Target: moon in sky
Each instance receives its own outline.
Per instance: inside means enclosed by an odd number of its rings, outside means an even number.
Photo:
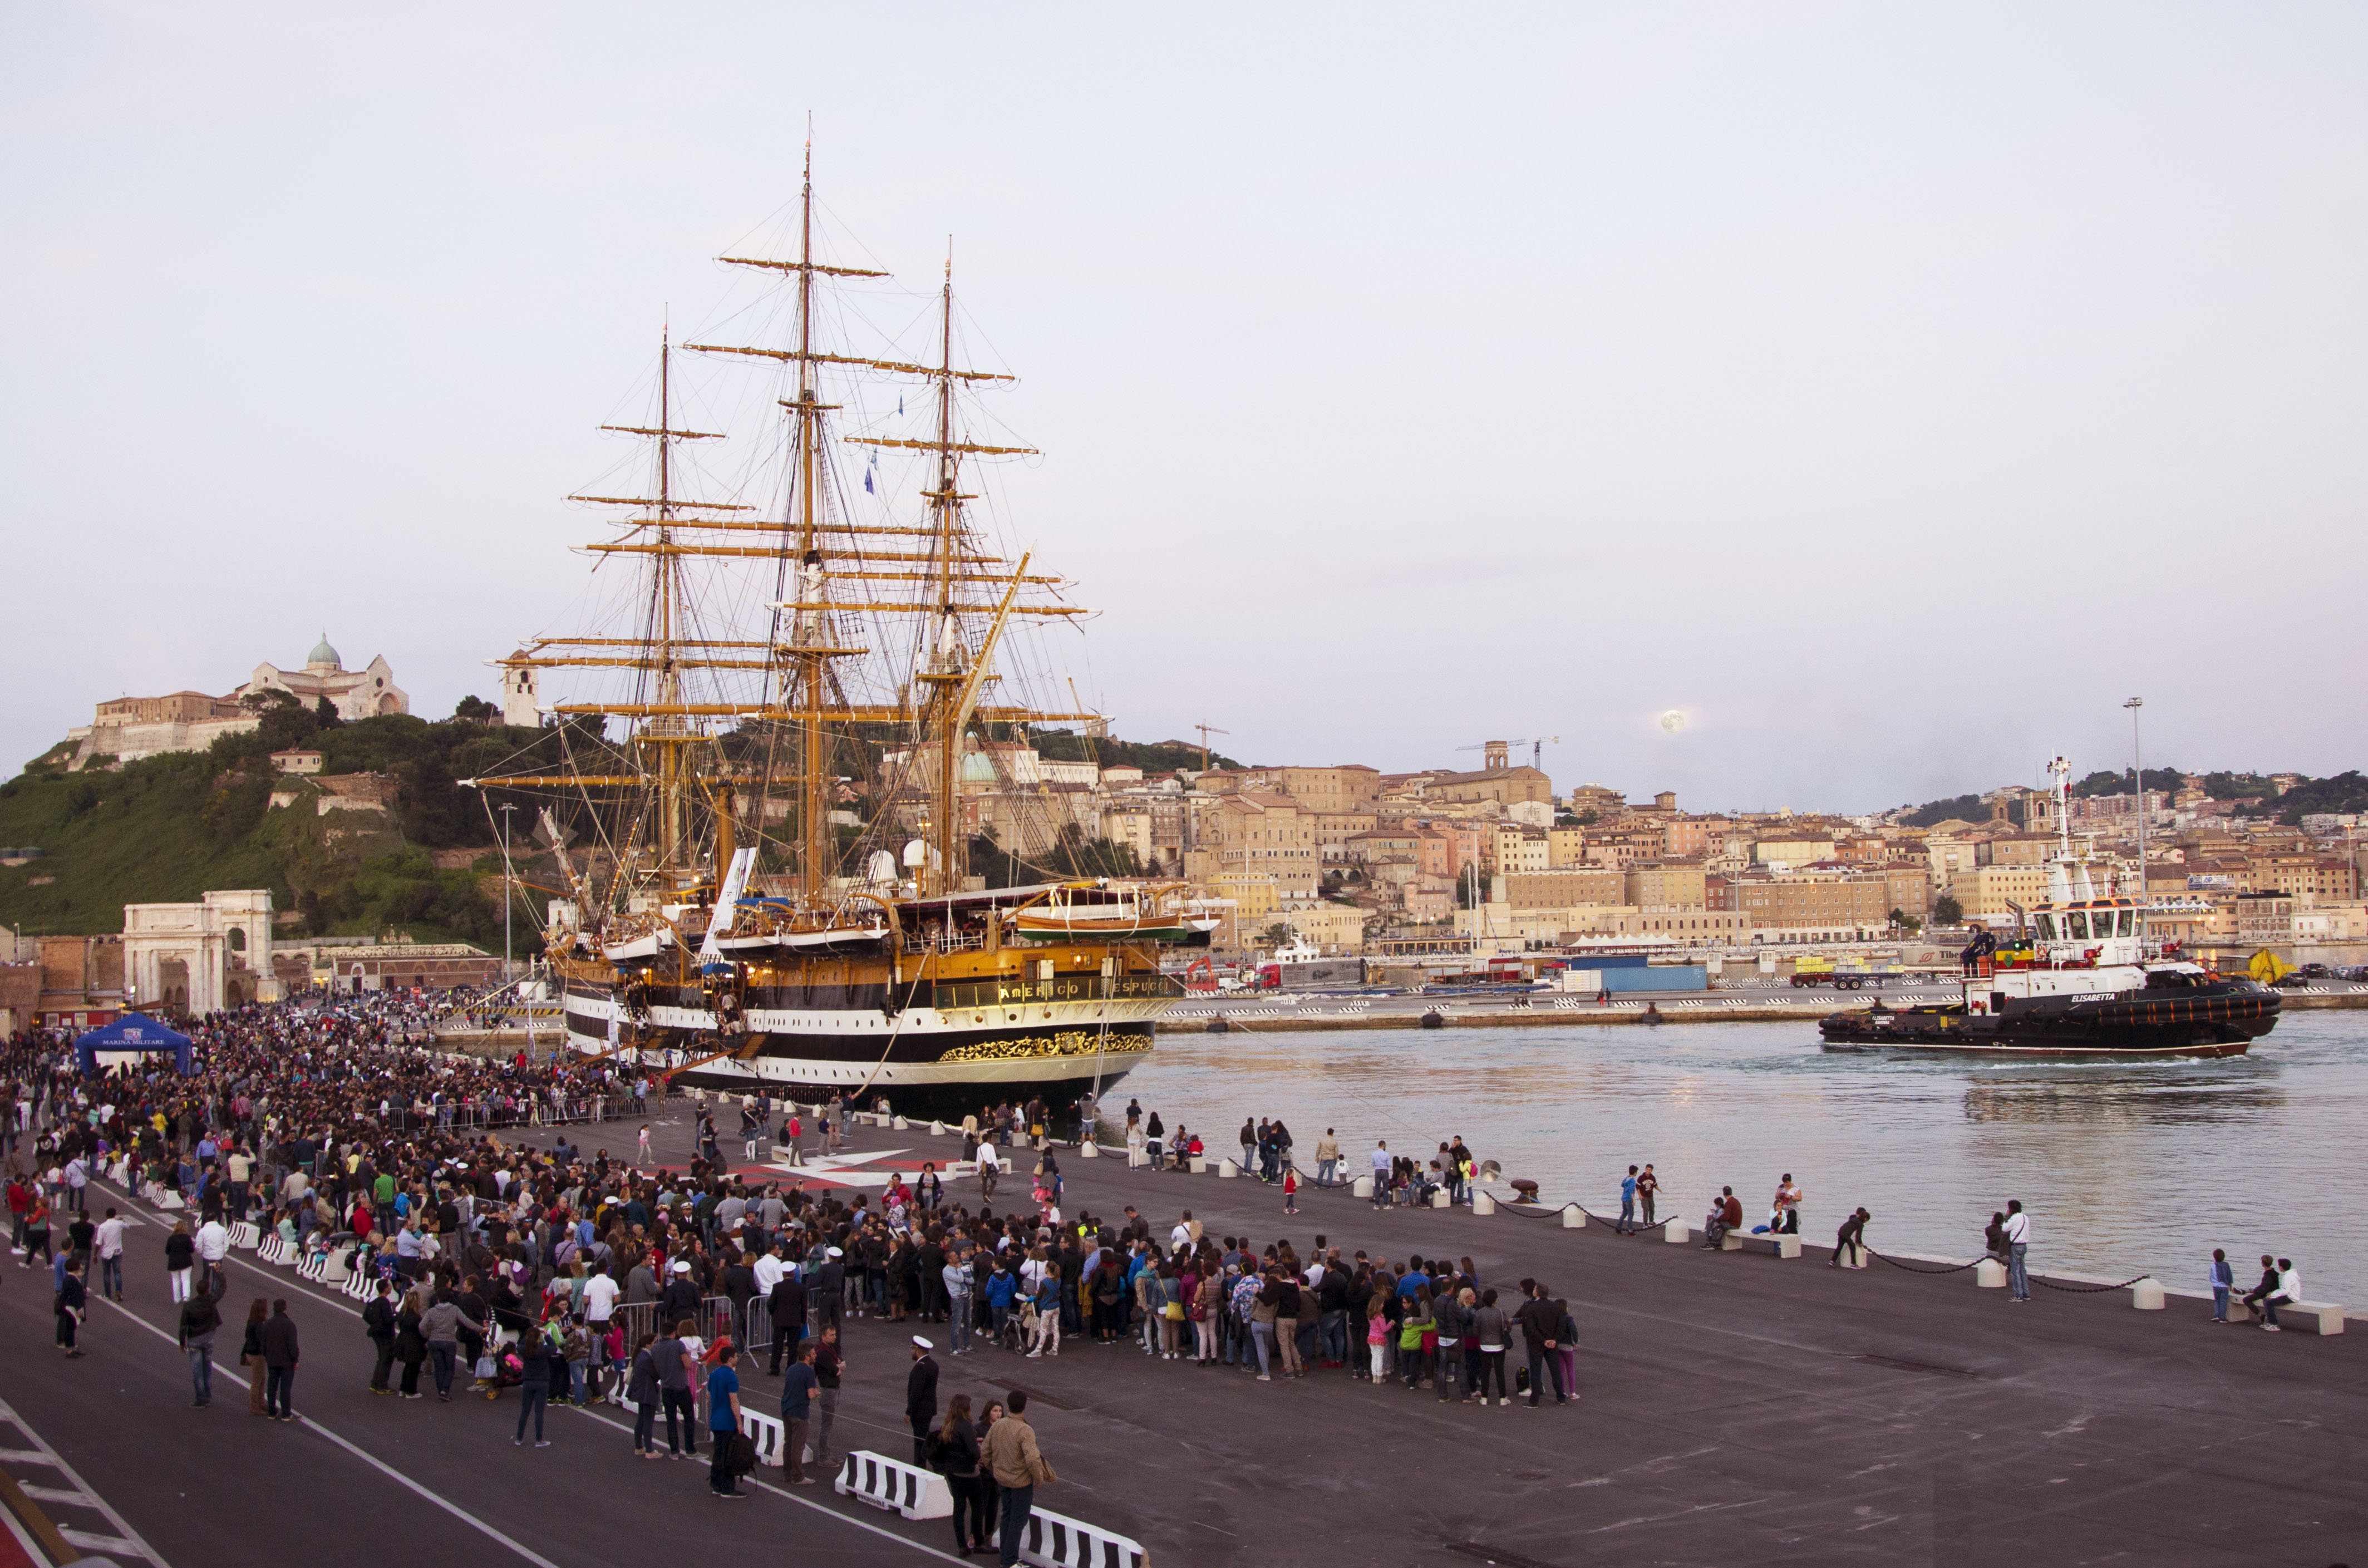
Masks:
[[[1663,712],[1659,719],[1660,726],[1666,731],[1672,733],[1678,733],[1684,728],[1687,722],[1683,712],[1675,709]]]

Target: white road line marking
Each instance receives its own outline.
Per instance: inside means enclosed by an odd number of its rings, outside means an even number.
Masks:
[[[90,1506],[94,1501],[89,1494],[78,1489],[68,1489],[19,1482],[19,1489],[28,1496],[42,1501]]]
[[[0,1449],[0,1463],[35,1463],[51,1466],[57,1462],[50,1456],[38,1450],[8,1449]]]
[[[68,1526],[58,1526],[60,1535],[73,1545],[89,1551],[118,1552],[132,1552],[140,1550],[136,1543],[126,1538],[85,1531]]]
[[[751,1475],[750,1483],[853,1527],[942,1561],[967,1566],[964,1560],[926,1546],[864,1520],[854,1517],[821,1503],[808,1499],[786,1489],[760,1481]],[[500,1537],[490,1527],[464,1514],[440,1497],[419,1487],[399,1472],[389,1470],[371,1456],[314,1423],[310,1417],[302,1417],[304,1424],[313,1426],[411,1488],[461,1516],[488,1533],[493,1534],[545,1568],[558,1567],[506,1537]],[[358,1309],[346,1305],[342,1301],[307,1290],[302,1292],[306,1299],[359,1318],[361,1314]],[[238,1264],[261,1277],[277,1282],[289,1277],[261,1267],[233,1256],[224,1261]],[[119,1303],[110,1302],[113,1306],[144,1328],[171,1343],[177,1343],[161,1329],[131,1312]],[[594,1411],[568,1407],[577,1413],[631,1434],[631,1424],[609,1419]],[[215,1375],[236,1383],[243,1388],[247,1386],[247,1381],[217,1364]],[[881,1430],[893,1431],[896,1429],[882,1426]]]
[[[934,1549],[782,1487],[759,1480],[752,1475],[746,1478],[751,1485],[823,1514],[834,1519],[940,1561],[966,1566],[967,1560]],[[575,1407],[565,1407],[579,1415],[629,1434],[632,1430],[629,1424],[609,1417],[596,1410]]]
[[[86,1506],[101,1515],[120,1532],[123,1539],[102,1549],[107,1551],[137,1553],[157,1568],[169,1568],[164,1560],[120,1515],[91,1488],[40,1435],[4,1400],[0,1400],[0,1415],[24,1434],[68,1482],[85,1494]],[[61,1530],[73,1541],[74,1532]]]
[[[455,1517],[541,1568],[561,1568],[558,1564],[386,1463],[308,1415],[299,1415],[300,1423],[407,1489]],[[131,1322],[178,1349],[176,1337],[111,1300],[108,1303]],[[213,1374],[245,1389],[250,1386],[248,1381],[217,1365]]]

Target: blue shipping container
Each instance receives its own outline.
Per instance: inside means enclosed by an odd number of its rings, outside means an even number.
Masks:
[[[1645,968],[1640,967],[1604,969],[1598,971],[1600,988],[1611,994],[1657,992],[1699,992],[1707,990],[1707,969],[1701,966],[1672,966]]]

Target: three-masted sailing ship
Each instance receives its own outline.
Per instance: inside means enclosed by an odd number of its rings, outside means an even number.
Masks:
[[[500,663],[516,670],[621,671],[625,690],[552,703],[569,763],[562,769],[467,779],[483,790],[542,796],[538,832],[563,870],[546,947],[574,1050],[660,1063],[694,1086],[813,1097],[835,1092],[916,1115],[953,1114],[1037,1096],[1062,1106],[1121,1076],[1151,1050],[1154,1024],[1181,988],[1160,972],[1158,944],[1207,939],[1173,882],[1071,874],[992,889],[968,872],[979,784],[1025,797],[1027,790],[996,773],[1027,724],[1098,718],[1004,701],[1014,628],[1058,624],[1087,612],[1060,599],[1061,580],[995,553],[973,518],[971,480],[981,460],[1030,451],[966,439],[967,392],[1007,375],[957,367],[951,264],[937,294],[934,365],[827,351],[819,341],[818,292],[884,272],[817,262],[810,153],[794,259],[726,256],[793,296],[786,343],[662,346],[654,424],[607,426],[651,445],[646,494],[571,496],[612,510],[617,537],[586,547],[596,562],[626,562],[637,572],[629,608],[607,636],[542,637]],[[684,449],[720,436],[678,423],[673,358],[687,351],[770,369],[780,410],[779,507],[686,493]],[[860,517],[835,476],[834,449],[847,443],[905,457],[922,474],[919,514],[884,522]],[[823,378],[917,386],[930,422],[922,434],[835,436]],[[582,865],[568,841],[588,830],[593,841]]]

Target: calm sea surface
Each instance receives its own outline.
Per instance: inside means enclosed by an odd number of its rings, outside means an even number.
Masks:
[[[1616,1214],[1618,1182],[1629,1163],[1654,1162],[1661,1179],[1661,1215],[1699,1223],[1719,1185],[1732,1184],[1756,1224],[1784,1171],[1805,1188],[1804,1236],[1827,1238],[1850,1208],[1868,1206],[1874,1246],[1965,1259],[1978,1255],[1988,1215],[2019,1197],[2034,1218],[2033,1266],[2119,1279],[2149,1271],[2175,1289],[2203,1289],[2211,1248],[2224,1245],[2249,1287],[2263,1251],[2294,1257],[2310,1298],[2368,1307],[2368,1256],[2355,1244],[2360,1176],[2368,1165],[2368,1012],[2292,1012],[2245,1057],[2215,1061],[2040,1064],[1824,1052],[1812,1024],[1772,1023],[1161,1036],[1153,1057],[1118,1086],[1110,1109],[1133,1094],[1173,1129],[1179,1119],[1217,1152],[1232,1152],[1244,1117],[1283,1117],[1304,1166],[1326,1126],[1360,1172],[1377,1137],[1426,1159],[1455,1133],[1509,1176],[1537,1179],[1543,1198]]]

